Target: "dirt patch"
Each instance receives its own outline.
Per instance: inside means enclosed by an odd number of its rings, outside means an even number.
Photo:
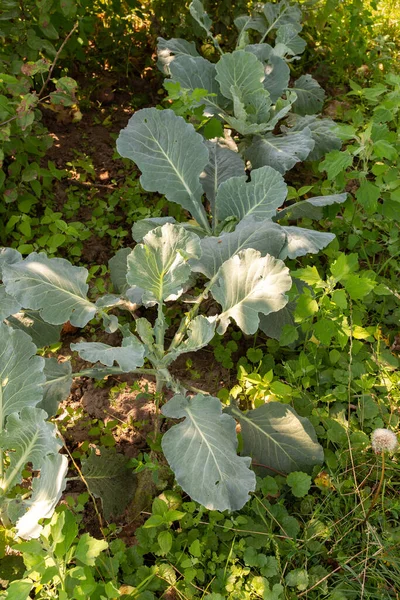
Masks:
[[[188,389],[190,394],[196,393],[197,390],[215,396],[223,387],[231,387],[236,376],[233,377],[231,371],[225,368],[215,360],[212,352],[206,349],[195,353],[188,353],[180,356],[173,364],[171,368],[171,374],[183,384]]]

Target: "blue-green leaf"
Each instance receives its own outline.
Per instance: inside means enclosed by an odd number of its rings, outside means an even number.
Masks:
[[[17,535],[24,539],[38,538],[44,527],[39,524],[39,520],[51,517],[56,506],[61,497],[66,485],[66,476],[68,468],[68,460],[66,456],[57,453],[44,456],[41,466],[40,477],[35,477],[32,482],[32,495],[29,500],[23,501],[23,507],[28,511],[20,517],[16,524]]]
[[[183,286],[189,278],[190,268],[187,263],[190,258],[197,258],[201,255],[200,240],[198,236],[187,231],[181,226],[168,223],[149,232],[145,237],[142,244],[138,244],[128,256],[128,269],[127,280],[130,285],[136,286],[144,289],[143,302],[155,302],[160,303],[168,299],[179,297],[183,290]]]
[[[295,471],[310,471],[314,465],[323,463],[323,450],[318,441],[313,426],[307,418],[300,417],[290,405],[276,402],[269,402],[256,409],[244,413],[232,405],[226,410],[240,421],[243,443],[243,454],[252,456],[253,461],[257,464],[256,471],[264,476],[277,471],[288,473]]]
[[[199,56],[194,42],[190,42],[183,39],[173,38],[169,40],[159,37],[158,40],[157,52],[158,58],[157,65],[159,69],[167,75],[170,73],[169,66],[178,56]]]
[[[267,219],[258,221],[253,215],[242,220],[237,226],[234,232],[228,233],[224,233],[217,237],[206,237],[200,241],[201,245],[202,253],[200,258],[191,260],[190,265],[193,271],[202,273],[210,279],[215,276],[222,264],[240,251],[248,248],[252,248],[260,252],[262,256],[269,254],[278,258],[282,250],[286,243],[286,235],[282,228],[277,226]]]
[[[251,162],[254,170],[267,164],[283,174],[297,163],[306,159],[314,147],[315,142],[312,138],[310,129],[306,127],[300,132],[283,135],[274,135],[269,133],[262,137],[256,137],[246,152],[247,157]]]
[[[239,90],[242,97],[252,93],[263,89],[263,83],[265,75],[263,66],[253,54],[242,50],[238,50],[231,53],[224,54],[216,65],[216,70],[217,74],[216,78],[220,85],[221,93],[227,98],[233,100],[233,90]]]
[[[122,371],[127,372],[133,371],[144,364],[144,360],[145,348],[135,336],[130,336],[123,339],[121,347],[113,347],[100,342],[82,342],[71,345],[71,349],[78,352],[83,359],[92,362],[99,362],[104,365],[111,367],[117,362]]]
[[[92,319],[96,312],[96,307],[87,298],[88,286],[86,282],[89,273],[85,268],[72,266],[67,260],[59,258],[50,259],[42,253],[38,254],[34,252],[24,260],[16,263],[3,266],[3,280],[7,293],[15,297],[24,308],[39,310],[42,318],[49,323],[54,325],[63,324],[69,320],[73,326],[82,327]]]
[[[252,216],[258,220],[269,219],[276,214],[276,209],[282,205],[285,200],[287,193],[287,187],[282,175],[271,167],[266,166],[261,168],[252,170],[251,175],[251,181],[247,183],[247,176],[233,177],[222,183],[218,190],[215,203],[216,205],[216,216],[219,222],[224,221],[226,218],[234,216],[241,220],[248,216]]]
[[[297,99],[293,104],[293,111],[300,115],[310,115],[321,112],[325,97],[325,92],[317,82],[313,79],[311,75],[304,75],[296,80],[292,89],[297,93]]]
[[[156,191],[166,196],[168,200],[175,202],[190,212],[200,225],[209,231],[209,226],[206,214],[201,201],[202,189],[199,178],[208,161],[208,151],[202,137],[196,133],[192,125],[188,123],[181,117],[176,116],[172,110],[158,110],[153,108],[139,110],[131,118],[126,128],[121,131],[117,141],[117,149],[121,155],[134,161],[142,172],[140,180],[142,187],[148,191]]]
[[[218,333],[224,333],[232,318],[245,334],[253,334],[257,331],[259,324],[259,313],[266,314],[280,310],[287,304],[287,298],[285,292],[289,290],[292,284],[288,269],[281,260],[276,259],[269,255],[261,257],[260,253],[252,249],[245,249],[224,263],[220,269],[215,283],[211,286],[210,291],[213,296],[221,306],[223,311],[219,316]]]
[[[215,214],[215,199],[219,186],[225,181],[232,177],[244,173],[245,169],[244,161],[238,153],[233,151],[228,148],[222,146],[217,142],[206,141],[209,152],[209,161],[201,175],[201,181],[204,191],[211,205],[213,217]]]
[[[250,458],[239,458],[236,453],[237,443],[234,418],[222,413],[220,401],[216,398],[199,394],[191,399],[176,394],[161,410],[165,417],[180,419],[184,417],[184,421],[174,426],[165,433],[162,440],[162,448],[180,486],[193,499],[211,510],[238,510],[249,500],[249,493],[255,489],[255,475],[249,468],[251,462]]]

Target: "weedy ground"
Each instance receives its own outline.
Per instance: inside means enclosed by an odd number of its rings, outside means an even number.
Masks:
[[[224,401],[233,396],[245,409],[273,399],[292,404],[299,413],[311,419],[325,450],[325,465],[311,474],[295,473],[287,478],[276,472],[258,482],[258,490],[243,511],[230,515],[205,510],[173,488],[173,480],[160,455],[158,428],[154,427],[154,381],[109,378],[105,383],[79,378],[56,419],[73,463],[73,480],[41,541],[17,543],[5,529],[0,530],[1,583],[6,590],[0,597],[27,598],[18,582],[28,575],[37,580],[36,599],[77,597],[138,598],[282,599],[379,600],[400,599],[400,455],[388,456],[377,502],[370,508],[382,475],[382,459],[371,450],[370,435],[378,426],[398,431],[400,418],[399,353],[399,253],[400,80],[395,79],[400,36],[398,6],[388,1],[375,8],[356,0],[313,7],[306,25],[307,37],[315,43],[304,58],[333,90],[325,110],[342,123],[343,149],[330,154],[316,170],[294,169],[287,177],[294,190],[306,186],[311,195],[347,189],[351,195],[338,216],[327,215],[321,226],[338,237],[318,258],[298,260],[291,265],[292,274],[307,285],[296,311],[295,325],[288,327],[279,343],[261,335],[247,340],[233,328],[227,343],[216,337],[208,349],[178,363],[179,375],[194,388],[206,389]],[[161,84],[148,65],[145,77],[140,72],[141,89],[129,95],[119,77],[88,91],[82,81],[82,119],[77,125],[66,112],[43,116],[55,143],[46,157],[62,175],[54,178],[43,212],[27,214],[8,229],[5,243],[27,253],[39,248],[89,267],[93,295],[108,290],[107,260],[121,246],[131,242],[130,225],[139,218],[178,213],[165,200],[142,192],[133,169],[115,156],[113,141],[134,108],[157,104]],[[118,450],[130,458],[130,468],[139,475],[137,495],[150,486],[156,497],[132,505],[114,522],[106,523],[98,501],[87,492],[80,470],[80,459],[99,447]],[[68,345],[82,334],[65,330],[61,344],[45,350],[68,358]],[[385,110],[384,126],[374,138],[373,119]],[[99,339],[95,321],[86,328],[94,342]],[[180,315],[170,314],[171,323]]]

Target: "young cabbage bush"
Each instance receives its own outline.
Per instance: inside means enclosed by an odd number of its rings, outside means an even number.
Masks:
[[[191,214],[194,221],[182,224],[186,231],[195,232],[200,239],[201,253],[190,261],[192,271],[202,274],[211,280],[216,277],[223,263],[245,249],[255,249],[263,256],[269,255],[282,260],[319,252],[335,238],[334,234],[288,225],[288,219],[293,220],[303,217],[319,220],[323,215],[323,206],[345,202],[347,193],[314,197],[281,209],[287,196],[287,186],[282,175],[270,166],[264,166],[246,173],[245,164],[239,154],[215,141],[207,141],[195,131],[193,126],[170,110],[160,110],[150,108],[138,111],[131,118],[126,128],[122,130],[117,141],[117,149],[122,156],[132,159],[142,171],[140,182],[144,189],[164,194],[167,199],[178,204]],[[283,325],[291,322],[291,311],[286,306],[278,310],[261,314],[259,326],[268,336],[279,338]],[[140,242],[149,231],[164,223],[176,223],[172,217],[143,219],[135,224],[132,231],[135,241]],[[209,210],[203,202],[204,193]]]
[[[211,32],[212,23],[199,0],[194,0],[190,6],[191,15],[213,41],[220,55],[219,60],[214,64],[199,54],[194,43],[181,39],[158,39],[158,66],[168,78],[164,86],[177,97],[201,92],[201,97],[194,106],[203,107],[203,115],[228,126],[240,135],[239,148],[240,154],[251,163],[253,169],[269,165],[283,174],[300,161],[320,159],[327,152],[340,148],[341,142],[333,131],[334,121],[318,117],[325,98],[324,91],[310,75],[303,75],[290,86],[290,62],[299,59],[307,43],[298,35],[301,31],[301,9],[285,0],[277,3],[258,4],[252,15],[239,17],[234,21],[238,31],[237,48],[232,52],[224,52]],[[264,42],[268,38],[272,44]]]
[[[95,368],[75,375],[94,375],[98,378],[111,373],[145,373],[155,376],[159,393],[166,384],[176,393],[161,409],[165,417],[184,420],[169,429],[163,436],[162,448],[179,484],[195,500],[213,510],[237,510],[244,505],[255,488],[255,473],[250,468],[252,461],[265,466],[260,472],[269,472],[268,467],[282,471],[305,470],[322,461],[322,451],[309,420],[298,416],[289,405],[267,404],[245,414],[234,405],[224,410],[218,398],[201,394],[190,398],[182,385],[171,376],[170,365],[182,354],[196,351],[208,344],[216,332],[223,334],[232,321],[246,334],[255,334],[261,317],[276,313],[286,305],[291,282],[289,271],[282,260],[249,247],[224,250],[210,268],[202,268],[202,239],[195,233],[178,224],[166,223],[149,231],[134,248],[121,251],[109,262],[114,291],[92,303],[88,298],[87,269],[73,266],[66,260],[33,253],[24,259],[16,250],[2,249],[0,256],[2,285],[0,289],[1,307],[0,372],[2,428],[0,442],[2,454],[1,499],[2,520],[16,522],[19,535],[33,538],[40,533],[39,519],[50,515],[65,485],[66,458],[57,453],[60,447],[54,427],[46,418],[54,413],[60,400],[68,395],[72,377],[70,363],[58,364],[56,360],[37,357],[35,343],[39,327],[41,339],[53,340],[66,320],[76,327],[83,327],[96,316],[102,319],[107,331],[121,330],[122,340],[118,348],[99,342],[82,342],[70,345],[83,359],[97,364]],[[205,275],[206,281],[202,292],[191,301],[191,308],[184,316],[170,343],[166,342],[165,304],[184,297],[185,290],[192,287],[198,271]],[[10,498],[13,486],[21,482],[22,470],[28,462],[41,475],[33,479],[30,499]],[[136,315],[132,308],[139,304],[157,309],[154,322]],[[218,307],[217,315],[201,314],[203,301],[211,296]],[[237,456],[236,418],[241,422],[245,456]],[[128,311],[131,315],[130,324],[120,324],[115,312]],[[203,258],[205,266],[210,264],[207,254]]]

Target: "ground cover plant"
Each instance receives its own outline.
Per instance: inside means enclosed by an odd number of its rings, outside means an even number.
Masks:
[[[0,598],[198,598],[223,599],[397,599],[400,584],[398,474],[399,383],[398,298],[398,78],[393,72],[384,77],[377,61],[377,83],[367,86],[346,80],[347,91],[327,104],[326,113],[343,122],[334,131],[335,146],[317,161],[300,162],[283,174],[269,165],[258,167],[249,162],[246,149],[265,133],[242,133],[233,127],[235,102],[213,115],[207,114],[208,90],[167,83],[169,110],[139,109],[117,139],[119,151],[141,169],[143,187],[128,214],[146,216],[131,229],[136,245],[119,250],[108,266],[77,267],[65,260],[34,253],[26,258],[10,247],[0,254],[0,368],[3,411],[0,438],[2,452],[0,554]],[[191,10],[207,28],[207,40],[198,46],[213,66],[226,55],[235,56],[233,26],[228,24],[229,43],[207,20],[198,2]],[[76,203],[87,201],[99,217],[99,233],[105,231],[121,188],[98,202],[82,187],[68,196],[67,214],[74,215]],[[111,408],[121,395],[132,405],[147,402],[156,408],[153,418],[129,417]],[[139,453],[126,453],[122,432],[132,430],[143,438]],[[264,26],[269,9],[280,13],[287,3],[258,7],[251,17]],[[77,153],[73,168],[93,178],[90,156]],[[286,101],[302,63],[285,61],[293,74],[281,101]],[[289,135],[293,115],[269,133],[273,136]],[[93,414],[79,391],[89,385],[97,410]],[[130,235],[128,223],[114,236],[113,249]],[[218,373],[211,387],[205,369]],[[103,412],[100,405],[109,396],[110,410]],[[274,33],[269,40],[272,50],[278,45]],[[192,31],[202,37],[199,22]],[[249,124],[249,102],[243,122]],[[233,132],[221,137],[222,127]]]

